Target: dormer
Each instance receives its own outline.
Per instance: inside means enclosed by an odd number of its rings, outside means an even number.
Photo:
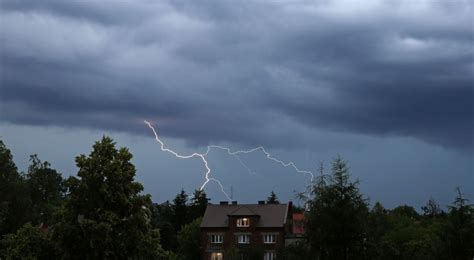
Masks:
[[[229,222],[229,227],[233,227],[237,229],[243,229],[256,227],[258,222],[260,218],[260,216],[249,208],[244,205],[242,205],[231,212],[227,215],[229,219],[228,224]]]

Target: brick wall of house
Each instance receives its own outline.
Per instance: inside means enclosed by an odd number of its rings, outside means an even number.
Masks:
[[[285,232],[285,227],[267,228],[261,228],[255,227],[258,219],[250,216],[250,223],[249,227],[237,227],[236,223],[237,217],[229,217],[229,228],[201,228],[201,243],[204,249],[203,252],[203,259],[210,259],[210,251],[220,251],[224,252],[233,246],[240,247],[248,246],[244,244],[238,244],[237,237],[238,234],[249,233],[250,237],[250,245],[258,246],[266,250],[277,250],[279,247],[284,246]],[[209,237],[213,234],[224,234],[224,239],[222,244],[212,244]],[[276,234],[276,243],[272,244],[265,244],[263,240],[263,234]]]

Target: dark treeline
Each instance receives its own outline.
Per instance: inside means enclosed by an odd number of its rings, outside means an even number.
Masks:
[[[125,148],[117,148],[112,139],[105,137],[94,144],[89,155],[76,156],[77,174],[65,179],[47,162],[34,155],[30,156],[30,164],[26,173],[18,171],[9,148],[0,140],[0,259],[107,259],[111,258],[152,259],[185,259],[194,260],[200,258],[200,224],[209,200],[204,191],[196,190],[190,196],[183,190],[173,199],[160,204],[153,203],[150,195],[142,193],[143,186],[134,180],[136,173],[134,165],[130,161],[133,155]],[[276,256],[281,259],[474,259],[474,208],[458,188],[453,194],[453,202],[444,211],[432,198],[418,211],[413,207],[404,205],[391,209],[386,209],[378,202],[371,206],[368,199],[359,191],[358,182],[352,180],[345,161],[339,157],[332,162],[330,173],[326,175],[323,171],[307,192],[298,197],[306,203],[305,222],[306,238],[295,244],[281,249]],[[267,203],[280,203],[273,190],[267,199]]]

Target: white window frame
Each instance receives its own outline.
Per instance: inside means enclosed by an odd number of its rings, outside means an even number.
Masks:
[[[250,235],[244,234],[246,235],[238,235],[237,238],[237,243],[240,244],[250,244]]]
[[[276,242],[276,234],[264,234],[263,237],[263,243],[266,244],[275,244]]]
[[[223,235],[221,234],[211,234],[210,237],[210,243],[213,244],[222,244],[223,242]]]
[[[264,254],[264,260],[275,260],[276,258],[276,252],[274,251],[265,251]]]
[[[239,227],[249,227],[250,225],[250,219],[248,218],[238,218],[236,222],[236,226]]]
[[[211,252],[211,260],[223,260],[223,253],[221,252]]]

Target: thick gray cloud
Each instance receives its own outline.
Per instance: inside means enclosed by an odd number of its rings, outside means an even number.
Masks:
[[[165,135],[182,138],[193,144],[213,142],[232,142],[244,144],[261,144],[286,147],[308,143],[308,133],[317,129],[369,135],[412,137],[429,143],[472,152],[474,123],[473,40],[472,2],[468,1],[407,1],[362,4],[358,1],[292,1],[285,3],[267,3],[260,1],[128,1],[73,1],[1,1],[1,120],[12,124],[47,125],[121,130],[135,134],[149,134],[141,123],[143,119],[154,120]]]

